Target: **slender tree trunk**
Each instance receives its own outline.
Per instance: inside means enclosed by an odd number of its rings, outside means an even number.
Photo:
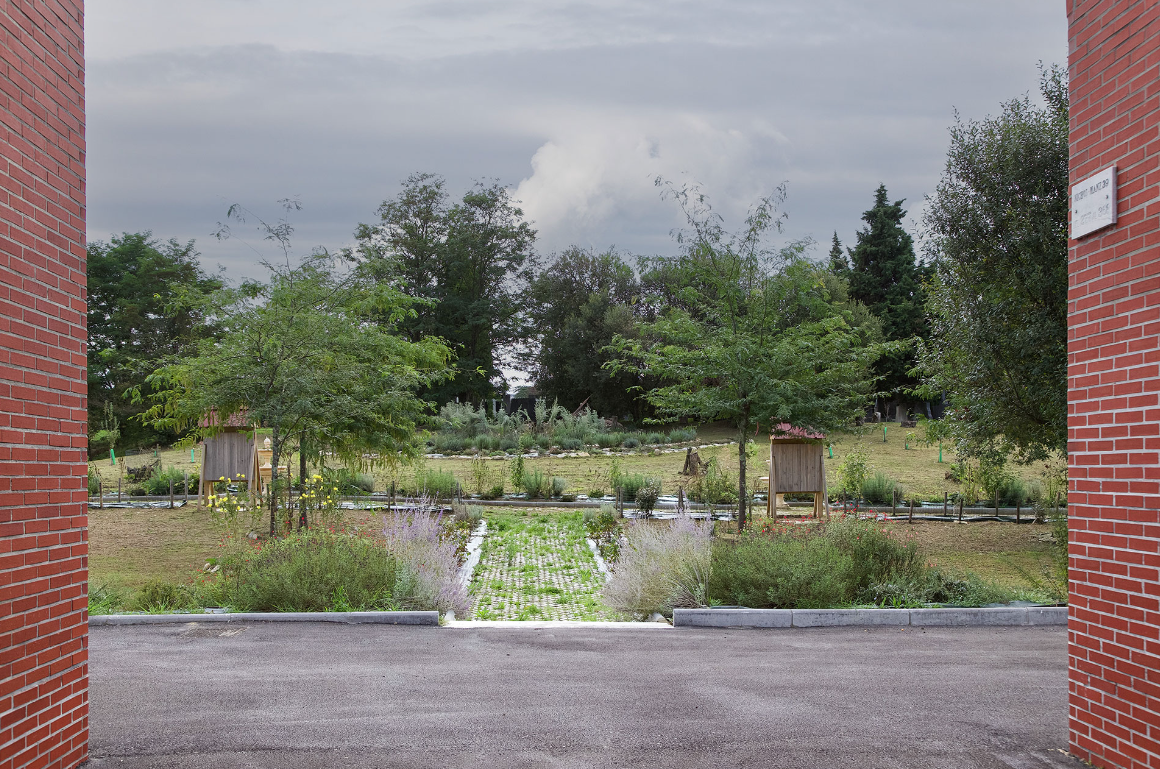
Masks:
[[[307,461],[304,448],[306,435],[305,430],[300,433],[299,440],[299,485],[300,491],[305,491],[305,485],[307,470]]]
[[[272,448],[271,463],[271,485],[269,497],[270,517],[270,536],[274,538],[277,534],[277,518],[276,514],[277,506],[277,496],[275,492],[276,481],[278,480],[278,465],[280,460],[281,446],[282,441],[277,425],[273,429],[271,448]]]
[[[302,503],[302,496],[306,490],[306,484],[307,462],[305,452],[305,448],[306,430],[300,432],[299,441],[299,467],[300,471],[299,478],[299,507],[300,511],[299,520],[299,529],[308,528],[308,521],[306,509]],[[288,501],[290,498],[290,493],[288,489]]]
[[[739,425],[739,485],[738,530],[743,531],[747,523],[746,516],[746,504],[747,490],[746,475],[747,463],[746,448],[748,436],[748,417],[744,416]]]

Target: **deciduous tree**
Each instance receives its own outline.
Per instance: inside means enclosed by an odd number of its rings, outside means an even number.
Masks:
[[[620,355],[613,369],[628,367],[663,382],[646,395],[662,417],[690,416],[704,421],[727,420],[737,429],[740,470],[739,523],[745,525],[747,486],[747,447],[757,426],[784,423],[825,433],[847,430],[870,398],[872,379],[869,367],[883,349],[850,324],[850,314],[830,299],[822,269],[805,258],[805,241],[773,251],[765,243],[766,234],[780,229],[779,205],[784,199],[784,187],[754,206],[741,233],[728,233],[697,189],[667,187],[667,194],[681,205],[690,227],[678,237],[679,256],[654,260],[654,266],[663,267],[678,301],[655,320],[640,324],[638,338],[615,337],[614,344]]]
[[[615,335],[632,336],[636,319],[633,313],[640,285],[632,268],[614,251],[597,254],[589,250],[574,247],[563,252],[532,281],[528,291],[533,345],[529,361],[539,395],[573,409],[585,401],[598,413],[606,415],[637,414],[639,396],[630,391],[641,382],[626,370],[614,375],[605,365],[613,357],[607,348]]]
[[[203,272],[193,242],[157,241],[148,231],[114,236],[109,242],[93,241],[87,246],[88,328],[88,386],[89,412],[97,417],[89,421],[94,446],[110,443],[96,438],[117,435],[119,443],[132,447],[158,442],[172,442],[177,436],[170,431],[155,431],[132,418],[143,409],[125,397],[127,390],[137,386],[164,360],[191,352],[199,340],[214,333],[196,302],[183,301],[190,296],[203,296],[223,287],[221,281]]]
[[[450,375],[448,348],[435,336],[411,343],[398,332],[398,325],[410,315],[412,300],[391,286],[368,279],[357,270],[344,269],[340,261],[326,254],[312,255],[293,268],[289,263],[289,229],[261,224],[271,239],[279,243],[287,257],[286,265],[264,263],[270,274],[267,282],[247,281],[237,288],[224,288],[208,297],[200,307],[222,327],[219,338],[201,340],[194,355],[172,360],[149,376],[152,404],[141,419],[157,428],[192,431],[195,436],[210,435],[235,416],[270,430],[274,481],[288,441],[311,435],[320,449],[357,463],[402,461],[416,457],[420,449],[418,432],[431,409],[416,393]],[[275,531],[275,509],[271,505],[271,534]]]
[[[929,340],[921,346],[920,361],[930,392],[947,394],[949,425],[961,449],[970,454],[1009,454],[1027,462],[1067,451],[1067,336],[1068,91],[1064,69],[1053,67],[1043,71],[1041,79],[1042,107],[1026,97],[1005,102],[999,115],[979,121],[957,121],[952,130],[946,168],[925,217],[928,239],[927,252],[935,271],[927,307],[933,322]]]
[[[404,293],[427,303],[416,306],[415,316],[401,326],[413,342],[434,334],[446,340],[457,356],[455,376],[426,395],[439,404],[457,398],[478,402],[505,390],[502,363],[526,335],[525,291],[533,272],[535,232],[506,188],[496,183],[475,185],[458,203],[450,204],[442,178],[432,174],[414,174],[406,180],[399,195],[380,206],[378,225],[361,225],[355,233],[359,241],[357,252],[367,271],[381,280],[397,282]]]

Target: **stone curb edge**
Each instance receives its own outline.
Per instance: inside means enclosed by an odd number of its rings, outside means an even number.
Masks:
[[[689,609],[678,608],[674,610],[673,626],[711,628],[794,628],[860,626],[960,627],[965,626],[1067,626],[1068,607],[1027,607],[957,608],[891,609],[820,609],[812,610],[772,609],[717,609],[711,608]]]
[[[380,624],[439,626],[439,613],[435,611],[385,611],[381,612],[342,612],[246,613],[160,614],[153,615],[143,614],[99,615],[89,617],[89,626],[167,624],[198,622],[325,622],[349,624]]]

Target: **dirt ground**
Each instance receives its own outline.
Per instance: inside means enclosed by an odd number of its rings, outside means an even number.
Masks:
[[[1057,578],[1053,554],[1054,538],[1050,524],[1018,524],[989,521],[963,523],[919,522],[912,524],[898,522],[889,524],[901,537],[913,536],[932,562],[940,566],[974,572],[1015,588],[1043,588]]]
[[[89,547],[90,590],[106,585],[135,588],[151,579],[183,580],[215,554],[220,544],[220,537],[210,518],[209,512],[192,505],[173,509],[157,509],[89,508]]]

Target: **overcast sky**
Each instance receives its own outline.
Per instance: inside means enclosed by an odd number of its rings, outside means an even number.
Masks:
[[[257,240],[216,242],[210,235],[232,201],[274,218],[278,199],[298,195],[304,207],[294,218],[298,250],[349,245],[356,223],[374,221],[376,208],[413,171],[443,174],[456,197],[478,179],[496,179],[511,187],[539,233],[538,250],[546,255],[573,244],[633,253],[670,253],[679,215],[652,185],[656,176],[700,182],[729,225],[739,225],[750,203],[786,181],[787,237],[814,236],[823,255],[833,230],[850,245],[880,181],[909,205],[908,228],[917,232],[924,196],[933,191],[942,170],[954,110],[969,119],[996,112],[1003,101],[1037,89],[1037,62],[1066,62],[1066,14],[1060,0],[890,0],[582,1],[202,0],[186,4],[145,0],[102,0],[86,5],[89,239],[150,228],[158,238],[196,239],[207,267],[223,264],[229,276],[259,276],[258,253],[275,256]]]

